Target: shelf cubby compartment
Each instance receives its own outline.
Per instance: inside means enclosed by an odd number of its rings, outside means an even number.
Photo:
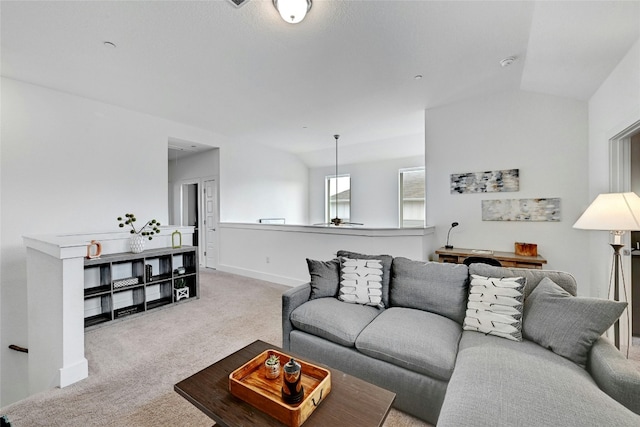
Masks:
[[[112,320],[111,299],[111,295],[109,294],[87,298],[84,300],[84,324],[85,328],[91,326]]]
[[[196,290],[196,276],[192,274],[190,275],[186,275],[180,278],[185,279],[186,285],[189,289],[189,299],[194,298],[198,296]]]
[[[185,267],[185,274],[192,274],[196,273],[197,267],[197,263],[196,256],[195,252],[183,252],[185,253],[173,254],[173,261],[174,277],[176,274],[175,272],[178,267]]]
[[[137,278],[139,283],[144,283],[144,260],[141,258],[127,261],[115,262],[111,264],[111,270],[112,282],[114,283],[129,279]]]
[[[153,309],[161,306],[169,304],[173,302],[172,297],[172,285],[171,281],[166,281],[153,284],[147,284],[145,290],[146,306],[147,310]]]
[[[171,255],[164,255],[145,259],[145,282],[150,283],[165,280],[171,278],[172,274],[172,263]]]
[[[84,291],[85,297],[95,296],[101,294],[110,292],[111,288],[111,283],[110,268],[109,264],[105,264],[101,265],[97,265],[84,268]]]
[[[112,297],[113,299],[113,305],[114,319],[120,318],[132,314],[144,311],[145,309],[145,290],[143,285],[141,285],[132,289],[127,289],[113,293]]]

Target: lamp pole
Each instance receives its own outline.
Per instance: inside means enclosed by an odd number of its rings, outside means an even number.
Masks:
[[[614,293],[613,297],[614,301],[619,301],[619,277],[621,254],[620,255],[621,248],[625,245],[612,243],[610,244],[614,251]],[[618,318],[614,324],[614,343],[616,348],[620,349],[619,319]]]

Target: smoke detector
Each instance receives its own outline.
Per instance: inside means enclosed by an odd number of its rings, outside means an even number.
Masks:
[[[509,66],[518,58],[514,56],[510,56],[510,57],[505,58],[500,61],[500,66],[504,68]]]

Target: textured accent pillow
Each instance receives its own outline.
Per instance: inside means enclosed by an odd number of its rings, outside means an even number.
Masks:
[[[382,277],[383,273],[381,260],[359,259],[346,258],[342,258],[341,278],[338,298],[344,302],[375,306],[381,308],[385,308],[382,299]]]
[[[526,283],[525,279],[521,277],[499,278],[486,277],[472,274],[466,314],[462,329],[480,332],[505,338],[516,341],[522,341],[523,290]]]
[[[338,258],[345,257],[353,259],[361,259],[380,260],[382,265],[383,274],[382,279],[382,302],[385,307],[389,307],[389,293],[391,277],[391,272],[393,257],[389,255],[371,255],[363,254],[344,250],[340,250],[336,253]]]
[[[335,259],[328,261],[322,261],[312,260],[307,258],[306,259],[310,276],[310,281],[311,289],[310,300],[326,297],[336,297],[338,290],[340,279],[340,259]]]
[[[596,298],[572,296],[549,278],[543,278],[527,299],[524,306],[524,315],[523,332],[524,338],[533,341],[557,354],[569,359],[582,367],[586,366],[589,351],[594,342],[621,316],[628,303]]]

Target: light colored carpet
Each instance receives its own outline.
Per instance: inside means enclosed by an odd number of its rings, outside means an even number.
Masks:
[[[275,284],[210,270],[202,270],[200,274],[201,282],[201,299],[150,312],[142,316],[108,324],[85,333],[85,350],[89,365],[89,378],[62,389],[55,389],[40,393],[1,409],[0,414],[6,414],[14,427],[59,426],[211,426],[214,422],[172,390],[174,384],[258,339],[281,346],[281,293],[288,288]],[[425,423],[392,408],[384,427],[430,426]]]
[[[7,414],[14,427],[61,426],[70,427],[79,426],[211,426],[214,422],[172,390],[174,384],[258,339],[281,346],[281,293],[288,288],[275,284],[210,270],[202,270],[201,275],[201,299],[106,325],[85,333],[85,346],[90,372],[89,378],[65,388],[46,391],[0,409],[0,414]],[[392,408],[384,427],[417,427],[430,425]],[[630,356],[640,371],[640,338],[634,338]]]

